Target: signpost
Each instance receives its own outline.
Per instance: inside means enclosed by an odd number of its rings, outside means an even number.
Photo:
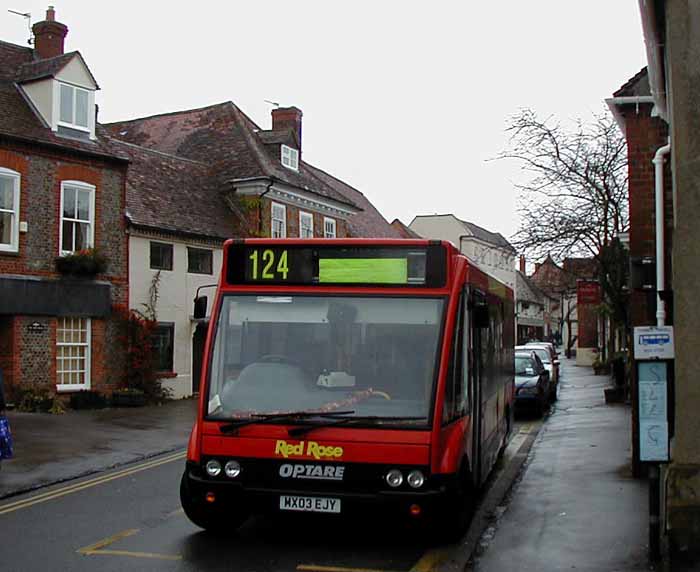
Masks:
[[[675,357],[673,326],[634,327],[634,355],[636,371],[637,395],[638,442],[640,461],[649,463],[649,548],[652,559],[659,558],[660,520],[660,464],[670,462],[669,441],[670,437],[669,422],[669,387],[672,381],[673,361]]]

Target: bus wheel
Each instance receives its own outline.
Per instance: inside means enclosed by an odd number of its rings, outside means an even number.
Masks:
[[[208,507],[201,502],[196,502],[192,497],[189,487],[189,482],[187,476],[187,471],[185,471],[181,479],[180,488],[180,496],[181,504],[185,514],[192,523],[201,528],[209,532],[216,533],[232,532],[241,526],[249,517],[249,513],[245,511],[232,512],[228,513]]]
[[[476,504],[476,491],[468,475],[462,474],[454,489],[445,500],[444,508],[435,528],[440,541],[454,542],[460,540],[470,524]]]

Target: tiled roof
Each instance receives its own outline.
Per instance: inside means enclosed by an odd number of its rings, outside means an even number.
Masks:
[[[116,138],[157,150],[216,165],[217,177],[222,181],[261,177],[271,178],[350,207],[357,207],[353,202],[322,179],[315,176],[311,167],[301,160],[298,173],[281,165],[279,148],[280,132],[264,132],[231,101],[203,108],[161,115],[110,124],[106,126]]]
[[[634,76],[630,79],[613,94],[614,97],[647,96],[651,96],[651,92],[649,84],[647,67],[644,67]]]
[[[226,239],[235,235],[238,220],[224,200],[207,164],[171,155],[112,139],[113,144],[130,159],[130,164],[127,173],[127,215],[131,224],[149,229],[191,234],[205,238]]]
[[[76,51],[45,59],[35,60],[22,64],[17,70],[15,80],[20,83],[39,79],[47,77],[53,77],[75,57],[79,57],[82,61],[82,56]],[[94,77],[90,74],[93,81],[96,84]]]
[[[13,80],[19,67],[28,62],[32,61],[33,53],[32,49],[5,42],[0,40],[0,79]]]
[[[350,201],[362,209],[360,213],[350,216],[348,220],[349,236],[359,238],[402,238],[401,234],[393,228],[373,205],[360,191],[316,167],[306,164],[313,175],[332,187],[339,193],[343,195]]]
[[[516,294],[518,300],[533,302],[540,304],[544,304],[544,299],[543,292],[532,283],[525,274],[518,270],[516,273]]]
[[[414,238],[419,239],[423,238],[422,236],[403,223],[397,218],[392,221],[391,226],[404,238]]]
[[[18,69],[22,64],[30,62],[33,56],[31,50],[0,41],[0,135],[35,143],[39,143],[104,157],[124,159],[103,136],[103,131],[98,127],[96,140],[81,139],[58,135],[49,128],[32,108],[29,102],[22,94],[14,79]]]
[[[460,221],[476,238],[486,242],[515,252],[515,250],[509,242],[499,233],[495,233],[487,230],[471,222],[460,220]]]

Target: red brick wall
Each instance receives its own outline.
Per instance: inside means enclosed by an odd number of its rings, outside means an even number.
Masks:
[[[324,231],[324,215],[307,209],[300,209],[296,206],[286,205],[286,214],[287,238],[295,238],[299,237],[299,210],[311,213],[313,217],[314,227],[314,237],[319,238],[323,237]],[[271,203],[275,202],[265,198],[260,202],[262,203],[263,225],[263,236],[269,237],[271,233]],[[330,216],[336,220],[336,237],[343,238],[348,236],[347,221],[336,217]]]
[[[60,196],[61,180],[80,180],[95,186],[95,246],[109,259],[107,273],[96,278],[111,282],[112,305],[126,305],[128,301],[128,247],[125,216],[125,165],[105,161],[44,150],[36,146],[3,143],[0,147],[0,166],[20,172],[20,220],[28,222],[28,232],[20,234],[18,254],[0,253],[0,274],[6,273],[53,278],[60,277],[55,271],[54,260],[59,250]],[[56,387],[56,317],[19,316],[0,319],[0,365],[14,386],[29,386],[44,384]],[[115,320],[92,319],[92,388],[108,392],[125,378],[125,357],[120,350],[119,327]],[[35,320],[47,326],[43,333],[30,333],[27,326]],[[7,355],[7,344],[12,344],[11,359]]]
[[[652,160],[658,148],[666,144],[668,136],[668,126],[661,118],[651,116],[652,104],[640,104],[639,106],[631,105],[621,109],[625,121],[628,152],[629,201],[630,217],[630,253],[631,257],[655,256],[655,175]],[[665,198],[665,224],[667,287],[670,288],[671,272],[671,251],[673,220],[672,191],[670,165],[668,160],[664,168]],[[655,297],[639,291],[633,291],[631,295],[631,317],[633,326],[655,324]]]

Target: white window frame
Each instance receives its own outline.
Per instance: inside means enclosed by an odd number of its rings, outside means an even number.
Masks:
[[[314,225],[313,214],[305,211],[299,211],[299,238],[314,238]],[[311,223],[307,225],[310,228],[311,234],[310,236],[305,236],[301,233],[304,228],[304,223],[303,225],[304,218]]]
[[[56,330],[56,388],[57,392],[67,392],[81,390],[88,390],[91,386],[91,322],[91,318],[75,317],[71,317],[59,317]],[[71,370],[60,369],[59,364],[61,360],[59,347],[85,347],[85,358],[78,358],[70,356],[62,359],[85,359],[84,370],[77,372],[84,374],[83,383],[77,384],[71,384],[59,383],[59,378],[61,373],[71,373]],[[80,321],[85,320],[86,334],[86,342],[58,342],[58,334],[62,320],[76,320]]]
[[[59,255],[65,255],[75,252],[72,250],[65,250],[63,246],[63,226],[64,220],[75,222],[86,222],[89,224],[88,231],[88,241],[87,248],[94,247],[95,206],[95,186],[84,182],[72,180],[61,181],[60,206],[59,229]],[[75,188],[82,191],[90,191],[90,207],[89,220],[64,218],[64,193],[66,187]]]
[[[95,106],[90,104],[94,102],[94,91],[64,82],[58,82],[58,106],[56,110],[57,124],[72,129],[83,131],[88,133],[92,133],[90,116],[91,108]],[[66,87],[72,89],[72,121],[65,121],[61,120],[62,87]],[[86,121],[87,125],[83,126],[76,123],[77,104],[76,104],[78,91],[85,92],[87,97]]]
[[[297,171],[299,170],[299,151],[293,148],[286,145],[281,145],[281,161],[283,166],[292,170]]]
[[[12,210],[0,208],[0,212],[4,213],[11,212],[11,235],[9,244],[0,243],[0,252],[18,252],[19,248],[19,228],[20,206],[20,186],[21,178],[20,173],[6,168],[0,167],[0,177],[12,179],[13,185],[13,206]]]
[[[286,207],[284,204],[272,202],[271,205],[271,219],[270,234],[271,238],[286,238],[287,234],[286,229]],[[274,236],[274,224],[275,220],[281,222],[281,231],[280,236]],[[282,218],[275,218],[275,207],[282,209]]]
[[[324,238],[337,238],[337,226],[336,219],[328,217],[324,217]],[[330,222],[332,227],[332,232],[328,232],[329,224]]]

